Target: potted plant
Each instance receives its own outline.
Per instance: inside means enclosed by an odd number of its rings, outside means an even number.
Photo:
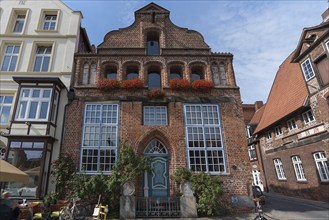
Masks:
[[[97,88],[100,89],[107,90],[111,90],[120,88],[120,84],[118,80],[114,79],[102,78],[97,81]]]
[[[170,88],[174,90],[182,91],[183,90],[188,90],[190,87],[190,82],[189,84],[188,80],[180,78],[174,78],[176,79],[171,79],[169,83],[170,84]]]
[[[152,89],[154,90],[150,90],[148,93],[149,98],[161,98],[165,96],[164,91],[160,89]]]
[[[204,80],[196,80],[191,83],[191,86],[194,91],[207,92],[212,91],[210,90],[214,88],[214,86],[213,82]]]
[[[134,90],[140,89],[144,87],[144,83],[141,79],[137,78],[135,78],[131,79],[123,80],[122,83],[121,87],[125,89]]]

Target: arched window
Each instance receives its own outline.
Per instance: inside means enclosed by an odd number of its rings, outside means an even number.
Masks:
[[[196,67],[192,67],[191,72],[191,74],[192,72],[191,77],[192,82],[193,80],[197,80],[204,79],[204,77],[203,68],[200,66],[194,66]]]
[[[128,66],[126,70],[126,79],[127,79],[139,78],[139,73],[138,66],[132,65],[134,66]]]
[[[151,89],[157,89],[161,88],[161,72],[160,68],[156,66],[153,66],[148,69],[148,88]]]
[[[110,66],[106,66],[104,76],[106,77],[104,78],[113,79],[117,79],[117,67],[113,65],[108,65]]]
[[[222,62],[219,66],[220,77],[220,81],[221,85],[225,85],[227,84],[226,73],[225,68],[223,63]]]
[[[83,73],[82,84],[84,85],[91,84],[95,84],[96,70],[96,64],[94,64],[94,63],[90,65],[87,63],[85,63],[83,67]]]
[[[178,78],[182,78],[182,68],[178,66],[173,66],[171,67],[170,68],[170,73],[169,78],[172,79]]]
[[[147,41],[146,39],[147,45],[147,55],[160,55],[159,35],[159,33],[155,31],[151,31],[147,33]]]
[[[147,146],[145,149],[144,153],[147,154],[168,154],[167,150],[163,144],[159,141],[157,139],[153,139]]]
[[[83,67],[83,75],[82,84],[84,85],[88,84],[89,74],[89,64],[85,63]]]
[[[94,64],[91,64],[90,70],[90,74],[89,83],[91,84],[95,84],[96,74],[96,64],[92,63]]]

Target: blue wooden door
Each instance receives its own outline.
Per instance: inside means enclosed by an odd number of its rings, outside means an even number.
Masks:
[[[169,195],[169,189],[168,168],[168,162],[167,157],[153,157],[151,161],[151,165],[152,171],[148,176],[149,188],[149,196],[152,197],[168,197]]]

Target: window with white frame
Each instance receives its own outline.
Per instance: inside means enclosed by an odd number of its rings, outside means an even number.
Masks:
[[[304,75],[306,81],[308,81],[315,76],[314,72],[310,59],[305,60],[302,64],[301,64]]]
[[[197,104],[193,105],[191,104],[187,104],[184,106],[185,120],[185,126],[187,143],[188,159],[188,164],[189,168],[193,171],[202,171],[212,173],[225,173],[226,169],[224,153],[224,148],[222,138],[222,134],[221,127],[219,105],[203,104],[205,105]]]
[[[16,120],[26,120],[30,121],[34,120],[43,121],[47,121],[49,117],[51,99],[52,93],[52,88],[26,88],[22,87],[21,90],[18,103],[16,115]]]
[[[36,52],[35,60],[33,70],[35,72],[45,72],[49,71],[50,60],[51,58],[52,46],[38,46]]]
[[[289,131],[297,129],[297,125],[296,124],[295,119],[291,119],[287,121],[287,124]]]
[[[268,141],[272,140],[272,135],[271,131],[267,131],[269,132],[266,132],[266,140]]]
[[[14,24],[13,33],[22,33],[26,17],[26,14],[18,14],[17,13],[15,22]]]
[[[306,125],[314,121],[315,121],[315,120],[312,109],[311,109],[307,111],[302,114],[303,119],[305,124]]]
[[[43,30],[54,30],[56,29],[57,19],[57,15],[51,14],[45,14],[43,24]]]
[[[293,166],[295,171],[296,177],[298,181],[306,181],[306,180],[303,167],[302,162],[299,156],[293,156],[292,159]]]
[[[106,173],[111,172],[112,168],[115,163],[116,159],[118,144],[118,129],[119,119],[118,115],[119,111],[119,104],[110,104],[102,103],[96,104],[85,104],[85,109],[84,116],[83,133],[81,151],[81,160],[80,167],[81,171],[85,171],[87,173],[98,173],[102,172]]]
[[[13,96],[8,95],[4,96],[0,95],[0,125],[3,125],[8,123],[9,121],[10,112],[13,100]]]
[[[276,125],[275,130],[276,137],[278,137],[282,136],[283,133],[282,132],[281,126],[277,126]]]
[[[167,119],[167,107],[165,106],[144,106],[143,116],[144,118],[144,125],[166,125],[168,124]]]
[[[274,164],[278,179],[281,180],[285,180],[286,178],[283,167],[283,165],[280,159],[274,159]]]
[[[256,160],[257,159],[257,155],[255,147],[255,145],[251,145],[249,146],[248,147],[248,148],[250,160]]]
[[[6,45],[2,62],[1,71],[14,71],[16,70],[17,62],[20,50],[20,45],[10,44],[11,45]]]
[[[328,161],[324,152],[317,152],[313,154],[316,165],[320,178],[322,182],[329,182],[329,174]]]

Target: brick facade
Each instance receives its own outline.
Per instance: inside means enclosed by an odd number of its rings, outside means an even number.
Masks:
[[[72,88],[74,92],[74,98],[66,108],[65,133],[62,148],[62,153],[68,153],[73,155],[78,167],[80,162],[84,108],[86,103],[119,103],[119,142],[126,140],[134,148],[138,155],[143,155],[146,146],[151,140],[156,139],[162,142],[168,150],[169,176],[179,167],[186,167],[188,163],[184,117],[184,104],[215,104],[219,106],[225,156],[226,172],[222,173],[223,185],[228,197],[234,195],[247,196],[250,183],[250,167],[246,143],[240,92],[236,84],[232,63],[233,55],[229,53],[212,53],[200,33],[176,26],[169,20],[169,12],[161,7],[152,3],[135,12],[135,23],[129,27],[110,32],[105,36],[104,41],[97,49],[96,53],[78,53],[75,58],[76,68],[73,77],[75,82]],[[96,73],[96,82],[104,77],[105,70],[107,65],[113,65],[117,70],[117,78],[120,82],[126,78],[127,66],[132,65],[137,66],[139,77],[144,83],[145,87],[138,90],[119,89],[108,91],[98,89],[95,84],[82,85],[83,67],[87,64],[97,64]],[[216,84],[210,92],[186,91],[175,91],[169,87],[170,66],[180,66],[182,70],[182,77],[191,82],[192,69],[197,66],[202,70],[204,79],[213,82],[213,73],[221,70],[225,72],[220,77],[224,80]],[[144,105],[158,105],[167,106],[168,124],[160,126],[147,126],[143,124],[143,109]],[[149,91],[147,86],[148,72],[151,67],[159,67],[161,77],[161,89],[165,94],[164,98],[150,99],[147,95]],[[150,29],[159,33],[160,55],[150,56],[146,55],[146,35]],[[141,176],[140,182],[136,183],[137,196],[143,196],[143,180]],[[170,194],[175,195],[179,188],[170,181]],[[236,169],[231,168],[234,164]]]
[[[309,28],[304,28],[300,41],[295,50],[284,63],[278,72],[266,105],[262,119],[263,123],[261,128],[257,127],[257,132],[262,150],[267,181],[270,191],[317,200],[328,201],[329,193],[329,171],[328,167],[329,143],[329,80],[328,76],[329,52],[329,20],[327,19],[319,25]],[[298,157],[302,165],[303,169],[304,177],[300,178],[294,167],[293,157]],[[284,173],[284,179],[277,174],[274,163],[275,158],[281,160]],[[293,119],[295,120],[296,127],[289,130],[287,122]],[[303,94],[307,94],[303,102],[296,104],[295,100],[304,96]],[[282,104],[294,103],[295,107],[292,111],[285,110],[292,106]],[[275,130],[277,126],[281,126],[282,134],[278,135]],[[322,161],[315,160],[315,154],[322,154]],[[291,90],[290,97],[281,91],[286,89]],[[277,111],[282,111],[280,117],[274,118],[273,116]],[[310,68],[306,74],[305,62],[308,62]],[[306,117],[306,113],[311,114],[311,117]],[[277,92],[275,88],[282,88]],[[271,138],[266,137],[271,133]]]

